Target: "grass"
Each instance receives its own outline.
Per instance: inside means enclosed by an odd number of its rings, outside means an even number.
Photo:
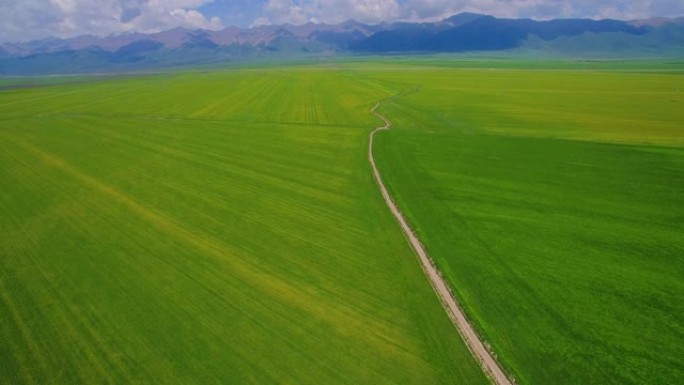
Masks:
[[[338,64],[352,64],[356,69],[368,70],[377,67],[394,71],[413,71],[422,67],[427,67],[432,70],[443,69],[528,70],[550,71],[548,70],[592,71],[651,72],[680,74],[684,73],[684,61],[680,58],[624,58],[588,59],[580,56],[576,58],[558,57],[551,55],[537,54],[511,51],[510,52],[451,53],[400,55],[392,55],[390,59],[386,56],[357,56],[337,57],[331,60]]]
[[[0,384],[123,383],[265,383],[434,384],[487,382],[448,319],[376,189],[366,157],[368,132],[381,123],[368,112],[378,99],[386,99],[380,111],[392,120],[394,129],[377,134],[376,158],[386,183],[459,298],[471,321],[520,384],[675,384],[684,381],[684,226],[684,101],[681,62],[535,62],[524,60],[429,56],[367,62],[357,58],[323,65],[114,78],[51,80],[6,80],[0,93],[0,371]]]
[[[366,74],[377,79],[418,84],[420,91],[386,103],[381,111],[394,122],[394,129],[377,135],[377,162],[390,189],[434,259],[456,291],[470,318],[520,384],[675,384],[684,381],[684,223],[681,216],[684,211],[684,98],[678,90],[684,89],[684,77],[675,74],[577,71],[468,70],[437,68],[432,71],[385,70]]]
[[[373,82],[343,70],[297,69],[165,75],[7,90],[0,94],[0,346],[0,384],[128,383],[427,384],[461,383],[484,384],[486,380],[446,316],[374,185],[366,157],[367,135],[377,122],[368,111],[375,102],[395,91],[391,83]]]

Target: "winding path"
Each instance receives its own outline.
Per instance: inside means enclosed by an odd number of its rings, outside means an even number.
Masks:
[[[430,281],[433,288],[438,295],[444,307],[465,341],[469,349],[478,360],[483,369],[494,381],[498,385],[512,385],[512,383],[474,330],[462,311],[444,279],[435,266],[422,245],[409,226],[401,212],[390,196],[386,187],[382,180],[374,159],[373,148],[375,134],[382,130],[386,130],[391,127],[391,123],[387,118],[376,111],[382,103],[378,102],[371,110],[372,114],[384,121],[385,125],[374,129],[370,134],[369,149],[369,160],[372,167],[375,179],[381,191],[383,198],[400,225],[405,235],[418,256],[424,270]]]

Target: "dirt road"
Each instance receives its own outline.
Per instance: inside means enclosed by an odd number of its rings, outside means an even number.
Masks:
[[[391,128],[391,123],[387,118],[376,111],[382,103],[378,102],[371,110],[374,115],[384,121],[385,125],[377,128],[371,132],[369,144],[369,160],[373,169],[374,177],[381,191],[384,200],[399,223],[405,235],[418,256],[424,270],[447,312],[473,354],[477,358],[483,369],[497,385],[512,385],[512,383],[480,339],[462,311],[444,279],[436,268],[422,245],[409,226],[401,212],[390,196],[387,189],[382,180],[374,159],[373,152],[374,137],[377,132]]]

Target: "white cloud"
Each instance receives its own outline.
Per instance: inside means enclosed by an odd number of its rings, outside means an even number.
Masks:
[[[258,18],[254,20],[250,27],[251,28],[262,26],[269,25],[271,24],[270,20],[264,17],[258,17]]]
[[[388,20],[432,21],[442,19],[461,12],[472,12],[512,18],[522,17],[542,19],[578,17],[599,18],[633,19],[657,16],[679,16],[684,14],[684,1],[680,0],[495,0],[276,0],[268,0],[263,7],[263,14],[260,18],[276,24],[286,22],[297,24],[315,20],[321,22],[334,23],[352,19],[371,23]]]
[[[301,24],[307,22],[316,22],[337,23],[352,19],[363,22],[373,23],[395,19],[400,16],[401,6],[396,0],[273,0],[268,0],[263,8],[264,16],[273,23],[284,23]]]
[[[330,23],[336,23],[351,19],[369,23],[402,20],[437,20],[462,12],[477,12],[503,17],[527,17],[541,19],[564,17],[580,17],[630,19],[664,16],[684,16],[684,0],[424,0],[0,0],[0,42],[33,40],[50,36],[57,37],[70,37],[84,34],[105,35],[130,31],[155,32],[176,27],[218,29],[224,27],[221,18],[227,22],[257,25],[285,23],[299,24],[311,21]],[[214,17],[209,17],[201,12],[210,12]]]
[[[223,28],[221,20],[217,17],[213,17],[209,19],[195,9],[211,1],[201,0],[149,0],[140,2],[138,8],[140,14],[127,23],[124,23],[126,30],[133,30],[146,33],[157,32],[176,27],[182,27],[192,29],[208,29],[215,30]]]
[[[526,17],[538,19],[565,18],[571,17],[588,18],[611,18],[627,20],[657,16],[679,16],[684,14],[684,1],[678,0],[604,0],[600,1],[592,0],[404,0],[402,7],[402,17],[409,19],[436,19],[462,12],[474,12],[488,14],[500,17]]]
[[[87,34],[100,35],[100,36],[129,31],[156,32],[176,27],[211,29],[216,30],[224,27],[219,17],[207,18],[196,9],[213,0],[0,0],[0,41],[25,41],[50,36],[64,38]]]
[[[270,21],[277,23],[282,23],[287,22],[295,24],[300,24],[305,23],[308,19],[307,12],[298,4],[292,0],[269,0],[264,7],[264,11]]]

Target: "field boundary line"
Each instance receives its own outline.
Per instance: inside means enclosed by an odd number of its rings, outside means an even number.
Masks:
[[[408,224],[404,216],[390,195],[382,179],[374,158],[373,148],[375,135],[377,132],[391,129],[392,123],[388,118],[377,112],[383,102],[377,102],[370,112],[384,122],[384,126],[376,127],[369,135],[368,157],[373,171],[374,178],[377,183],[385,202],[402,229],[411,246],[419,258],[423,269],[447,313],[473,355],[478,361],[484,372],[498,385],[513,385],[513,383],[480,338],[462,310],[445,280],[437,268],[434,262],[427,253],[424,247]]]

